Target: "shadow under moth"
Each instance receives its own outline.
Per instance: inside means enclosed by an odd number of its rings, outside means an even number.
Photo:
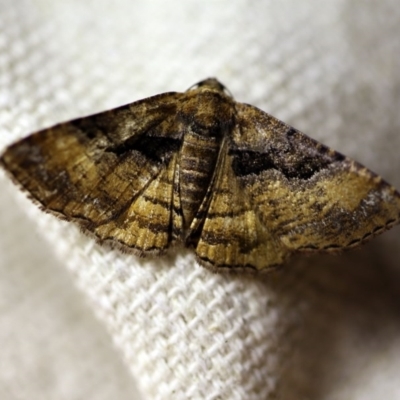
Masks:
[[[0,163],[16,183],[29,193],[30,197],[46,211],[78,224],[84,232],[92,234],[101,243],[108,242],[112,245],[140,256],[160,255],[176,243],[193,249],[199,263],[215,271],[244,269],[268,270],[281,264],[294,252],[335,252],[355,247],[398,223],[400,216],[400,194],[381,178],[360,164],[308,137],[299,131],[251,105],[236,102],[218,80],[209,77],[183,93],[170,92],[148,98],[108,111],[60,124],[33,134],[9,146],[1,156]]]

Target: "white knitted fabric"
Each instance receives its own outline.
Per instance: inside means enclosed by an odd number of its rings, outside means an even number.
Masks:
[[[264,276],[216,275],[197,265],[191,252],[180,251],[158,259],[139,259],[100,247],[73,226],[41,212],[0,172],[0,363],[0,399],[285,399],[400,399],[400,243],[398,227],[358,251],[335,257],[325,255],[295,259],[279,272]],[[161,92],[182,91],[202,79],[215,75],[226,85],[238,101],[254,104],[373,169],[400,188],[400,155],[400,10],[397,0],[258,1],[133,0],[107,1],[0,0],[0,148],[34,131],[65,120],[101,111]],[[100,321],[94,319],[62,267],[67,267]],[[109,332],[118,350],[111,348],[105,331]]]

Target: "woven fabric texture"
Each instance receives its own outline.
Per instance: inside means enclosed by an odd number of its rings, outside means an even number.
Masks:
[[[158,259],[140,259],[98,246],[93,240],[82,235],[76,227],[41,212],[0,172],[0,286],[0,361],[0,397],[6,399],[58,398],[75,399],[285,399],[400,399],[398,372],[400,368],[400,246],[399,227],[357,251],[340,256],[317,256],[295,259],[279,272],[262,276],[218,275],[196,265],[192,253],[180,250]],[[293,0],[253,2],[132,0],[106,1],[0,0],[0,148],[34,131],[65,120],[94,113],[165,91],[182,91],[206,77],[217,76],[239,101],[253,104],[300,129],[316,139],[364,163],[400,189],[400,112],[400,10],[397,1]],[[112,349],[106,331],[119,350]],[[76,293],[72,280],[85,296]]]

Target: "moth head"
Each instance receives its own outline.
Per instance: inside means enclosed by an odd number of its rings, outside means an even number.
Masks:
[[[232,95],[226,87],[220,82],[215,78],[208,78],[206,79],[201,81],[192,86],[187,90],[189,91],[193,90],[210,91],[214,91],[222,93],[230,97],[234,97]]]

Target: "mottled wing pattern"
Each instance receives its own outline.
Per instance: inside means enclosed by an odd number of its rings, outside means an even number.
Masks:
[[[354,247],[399,222],[400,194],[382,179],[361,165],[315,141],[286,124],[250,105],[237,103],[228,95],[223,85],[213,77],[199,83],[185,93],[168,93],[148,98],[107,112],[61,124],[34,134],[10,146],[0,158],[0,164],[45,210],[77,223],[87,232],[95,235],[100,242],[107,242],[140,255],[163,253],[174,241],[183,241],[186,246],[194,248],[199,263],[215,270],[266,270],[283,263],[290,254],[299,251],[333,251]]]
[[[232,156],[232,168],[235,176],[258,218],[273,237],[279,239],[288,252],[304,250],[318,250],[331,251],[354,247],[399,222],[400,196],[395,189],[373,173],[358,163],[330,149],[255,107],[249,105],[236,103],[237,118],[228,155]]]
[[[174,176],[177,163],[177,155],[176,153],[171,156],[168,164],[140,191],[140,195],[134,197],[127,208],[107,222],[97,226],[94,230],[96,237],[103,241],[108,241],[112,245],[121,245],[122,249],[127,248],[133,250],[137,254],[142,256],[153,253],[158,254],[166,250],[177,238],[180,234],[182,227],[181,216],[173,212],[174,190]]]
[[[232,157],[226,153],[226,145],[220,153],[220,159],[216,169],[216,174],[198,214],[192,224],[192,236],[188,239],[195,243],[195,251],[198,261],[203,265],[214,270],[222,270],[237,271],[245,269],[259,270],[268,267],[273,267],[283,262],[285,255],[281,244],[260,220],[251,202],[251,198],[247,196],[236,177],[232,168]]]
[[[23,186],[44,209],[64,218],[77,222],[84,230],[95,234],[99,240],[110,240],[133,249],[140,254],[144,251],[160,252],[167,247],[172,238],[172,191],[177,152],[181,145],[182,133],[177,130],[175,121],[180,93],[166,93],[95,115],[60,124],[32,135],[8,148],[1,158],[1,163],[17,183]]]

